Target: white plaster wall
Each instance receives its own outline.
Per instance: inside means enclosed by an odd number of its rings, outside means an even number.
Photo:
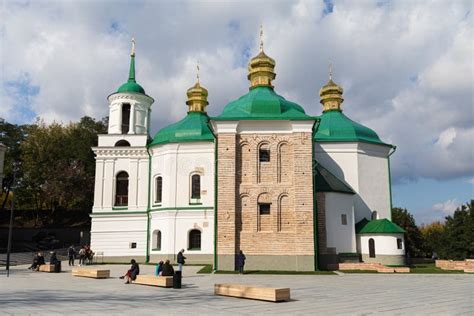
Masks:
[[[151,149],[152,159],[152,181],[150,201],[153,208],[198,207],[202,206],[211,208],[214,204],[214,152],[215,146],[213,142],[190,142],[188,143],[174,143],[155,146]],[[190,199],[191,193],[191,174],[198,173],[201,177],[201,194],[200,205],[194,205]],[[156,197],[156,183],[155,178],[160,175],[163,179],[162,204],[155,203]]]
[[[325,196],[326,221],[327,243],[327,247],[331,247],[336,248],[336,253],[347,252],[356,252],[355,228],[353,206],[353,195],[338,193],[326,193]],[[347,225],[342,225],[341,216],[342,214],[346,214],[347,218]]]
[[[146,214],[142,214],[132,215],[124,214],[121,216],[109,216],[99,217],[93,216],[91,226],[91,247],[94,252],[103,252],[105,256],[146,256],[146,251],[147,223]],[[129,248],[132,242],[137,242],[137,248]]]
[[[122,104],[128,103],[131,107],[130,118],[130,126],[128,134],[148,134],[148,117],[150,113],[150,108],[154,100],[150,97],[145,95],[133,93],[116,93],[109,96],[108,100],[109,102],[109,121],[108,134],[121,134],[122,110]]]
[[[145,134],[137,134],[133,135],[127,134],[101,134],[98,138],[98,147],[114,147],[116,143],[120,140],[125,140],[129,142],[131,147],[142,147],[146,146],[148,136]]]
[[[190,254],[213,254],[214,248],[214,209],[206,210],[172,210],[156,211],[151,213],[150,230],[150,254],[175,254],[183,249]],[[197,251],[188,250],[188,232],[193,229],[199,229],[201,232],[201,250]],[[160,230],[162,239],[161,250],[153,250],[153,244],[152,239],[154,230]]]
[[[388,177],[388,164],[387,157],[391,147],[364,143],[351,142],[353,143],[315,143],[315,159],[332,173],[349,184],[357,193],[354,197],[354,205],[355,223],[365,217],[370,220],[372,211],[377,210],[380,219],[385,218],[391,219],[390,202],[390,195]]]
[[[403,234],[363,234],[361,235],[357,235],[359,252],[363,254],[369,254],[369,247],[368,242],[370,238],[373,238],[375,243],[375,255],[405,255],[405,245],[404,238]],[[397,249],[397,238],[402,238],[402,249]]]

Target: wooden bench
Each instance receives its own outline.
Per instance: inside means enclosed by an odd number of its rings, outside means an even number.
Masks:
[[[51,264],[42,264],[41,266],[40,264],[38,271],[42,272],[46,272],[50,273],[55,272],[55,265]]]
[[[214,289],[215,291],[215,295],[229,296],[243,298],[276,302],[283,301],[290,301],[290,288],[274,288],[260,287],[248,285],[234,284],[215,284]]]
[[[89,269],[83,269],[79,268],[81,269],[73,269],[72,271],[72,275],[75,276],[80,277],[97,278],[95,279],[109,278],[110,276],[110,270]]]
[[[133,283],[136,284],[155,286],[168,288],[173,286],[173,277],[171,276],[164,276],[144,275],[138,275]]]

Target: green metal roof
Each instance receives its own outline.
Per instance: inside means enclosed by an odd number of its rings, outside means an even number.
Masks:
[[[135,58],[133,54],[131,57],[129,74],[129,78],[127,82],[122,85],[118,88],[117,93],[130,92],[140,93],[145,94],[145,90],[137,83],[136,84],[135,75]]]
[[[377,234],[396,233],[398,234],[402,233],[406,233],[404,229],[387,219],[372,220],[370,221],[364,218],[355,225],[356,233],[359,234]]]
[[[238,99],[231,102],[226,105],[221,115],[211,118],[214,120],[309,120],[313,120],[314,118],[308,115],[306,115],[304,109],[299,105],[286,99],[279,95],[270,87],[259,86],[252,89],[246,94],[242,96]]]
[[[208,124],[209,119],[206,113],[200,112],[189,112],[185,118],[158,131],[149,146],[152,146],[160,144],[172,143],[187,142],[214,141],[214,136]]]
[[[341,193],[356,194],[353,190],[348,184],[341,180],[331,173],[316,161],[315,162],[315,167],[314,171],[315,175],[315,188],[317,192],[337,192]]]
[[[365,142],[391,146],[391,145],[382,142],[376,132],[371,129],[351,120],[340,111],[336,110],[324,112],[320,117],[320,123],[316,132],[313,138],[315,142]]]

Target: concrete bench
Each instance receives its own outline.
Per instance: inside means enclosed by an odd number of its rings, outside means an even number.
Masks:
[[[154,286],[163,287],[167,288],[173,286],[173,277],[171,276],[165,276],[143,275],[138,275],[134,281],[132,282],[135,284]]]
[[[46,272],[50,273],[55,272],[55,265],[51,264],[42,264],[44,265],[40,265],[38,271],[42,272]]]
[[[215,295],[230,296],[234,297],[243,298],[276,302],[283,301],[290,301],[290,288],[274,288],[260,287],[248,285],[234,284],[215,284],[214,288],[215,292]]]
[[[80,277],[97,278],[95,279],[109,278],[110,276],[110,270],[89,269],[84,269],[80,268],[81,269],[73,269],[72,271],[72,275],[75,276]]]

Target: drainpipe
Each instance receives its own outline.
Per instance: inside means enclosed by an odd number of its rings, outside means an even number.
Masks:
[[[315,154],[313,138],[316,133],[320,123],[320,118],[316,118],[316,120],[313,126],[313,133],[311,141],[312,151],[312,169],[313,191],[313,234],[314,254],[315,258],[314,259],[314,269],[315,271],[319,270],[319,257],[318,236],[318,215],[317,200],[317,196],[315,168],[316,165]]]
[[[391,172],[390,156],[395,153],[397,147],[395,145],[391,145],[391,152],[389,152],[389,154],[387,158],[388,166],[388,176],[389,186],[390,204],[390,220],[392,220],[392,212],[393,204],[392,197]]]

